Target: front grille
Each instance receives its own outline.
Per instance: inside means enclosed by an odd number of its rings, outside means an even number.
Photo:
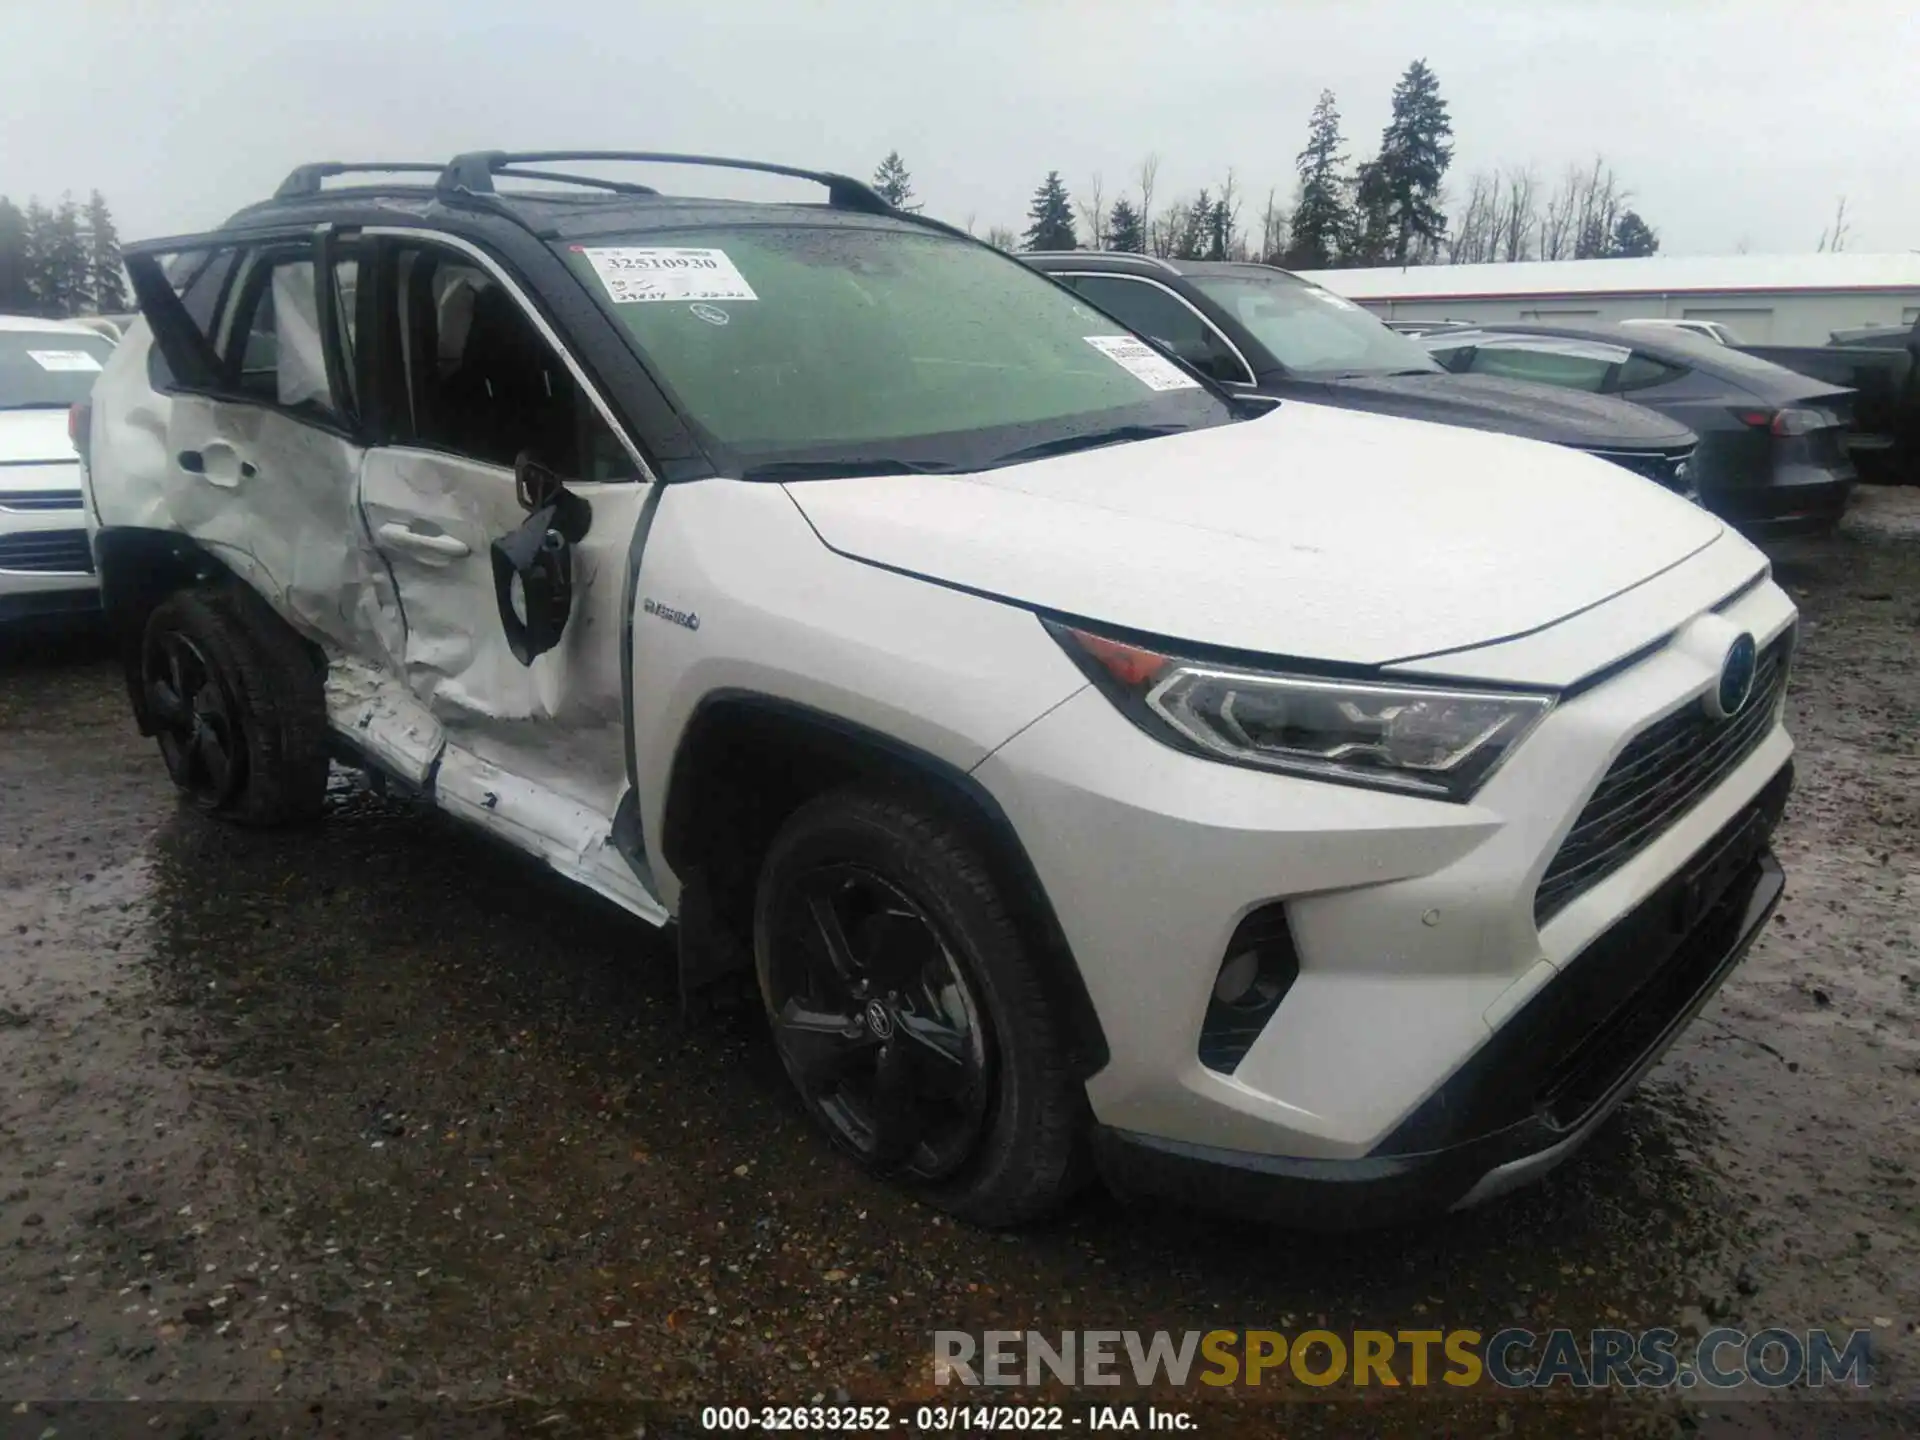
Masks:
[[[1751,697],[1740,712],[1724,721],[1711,718],[1696,703],[1655,723],[1630,741],[1596,788],[1542,878],[1533,901],[1536,923],[1544,923],[1582,892],[1619,868],[1686,814],[1760,743],[1771,726],[1787,677],[1792,632],[1774,641],[1759,657]]]
[[[0,511],[25,512],[56,510],[79,510],[83,508],[82,493],[77,489],[64,490],[32,490],[0,492]]]
[[[1594,450],[1587,452],[1616,464],[1678,493],[1686,494],[1694,488],[1692,471],[1693,448],[1665,452],[1653,451]]]
[[[91,573],[94,569],[86,530],[69,530],[25,532],[0,536],[0,570],[42,573]]]

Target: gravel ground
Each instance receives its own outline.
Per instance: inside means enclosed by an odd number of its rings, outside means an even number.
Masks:
[[[1920,665],[1920,490],[1866,491],[1839,536],[1781,554],[1777,571],[1803,607],[1804,635],[1790,701],[1800,780],[1778,840],[1789,896],[1753,954],[1639,1093],[1576,1161],[1507,1202],[1408,1230],[1329,1240],[1121,1206],[1095,1195],[1057,1224],[1010,1238],[973,1233],[850,1171],[801,1121],[760,1027],[741,1017],[682,1026],[658,937],[422,809],[374,798],[341,775],[327,823],[296,833],[248,835],[178,807],[151,745],[134,734],[118,672],[97,642],[15,644],[0,661],[0,1390],[0,1435],[51,1433],[61,1417],[162,1413],[60,1408],[75,1399],[230,1403],[163,1412],[195,1434],[232,1422],[312,1431],[321,1413],[540,1428],[538,1434],[669,1432],[698,1403],[950,1399],[930,1383],[930,1332],[937,1328],[1455,1327],[1868,1327],[1878,1396],[1920,1400]],[[1275,1407],[1183,1393],[1206,1434],[1665,1431],[1703,1423],[1673,1402],[1414,1399]],[[1704,1423],[1765,1434],[1811,1406],[1730,1406]],[[1890,1406],[1845,1419],[1891,1425],[1916,1411]]]

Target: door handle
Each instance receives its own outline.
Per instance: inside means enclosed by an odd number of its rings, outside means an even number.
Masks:
[[[419,554],[448,559],[464,557],[470,554],[470,546],[453,535],[418,531],[398,522],[387,522],[378,528],[377,535],[381,541]]]
[[[176,462],[183,471],[200,477],[212,483],[228,487],[236,484],[237,480],[221,473],[209,473],[207,452],[197,449],[183,449],[177,453]],[[258,473],[253,463],[235,458],[237,479],[251,479]],[[216,443],[216,447],[221,457],[233,457],[232,447]]]

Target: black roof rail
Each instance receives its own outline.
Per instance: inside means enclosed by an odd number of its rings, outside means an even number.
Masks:
[[[296,166],[277,189],[274,198],[279,199],[295,198],[320,194],[323,180],[349,173],[397,173],[402,172],[439,173],[445,168],[440,164],[425,162],[319,162]]]
[[[643,184],[516,167],[495,172],[499,177],[568,183],[622,194],[645,195],[658,195],[658,189]]]
[[[743,159],[662,152],[626,151],[553,151],[525,152],[481,151],[456,155],[441,171],[437,185],[442,191],[481,195],[495,193],[494,178],[534,178],[605,187],[611,183],[589,177],[519,170],[514,167],[560,161],[618,161],[702,166],[772,174],[811,181],[827,187],[830,204],[838,208],[881,214],[895,214],[894,208],[865,182],[840,174]]]

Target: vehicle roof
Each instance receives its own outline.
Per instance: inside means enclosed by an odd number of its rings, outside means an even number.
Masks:
[[[1090,251],[1028,251],[1019,257],[1038,268],[1049,270],[1085,268],[1144,273],[1168,273],[1188,277],[1241,274],[1258,277],[1282,277],[1301,281],[1303,277],[1281,268],[1250,261],[1207,261],[1155,256],[1136,252]]]
[[[1454,300],[1515,298],[1558,295],[1651,295],[1697,293],[1857,290],[1920,290],[1920,251],[1886,254],[1833,253],[1707,257],[1668,256],[1310,271],[1300,277],[1357,300]]]
[[[71,320],[4,314],[0,314],[0,331],[18,331],[69,333],[98,336],[100,332],[90,326]]]

